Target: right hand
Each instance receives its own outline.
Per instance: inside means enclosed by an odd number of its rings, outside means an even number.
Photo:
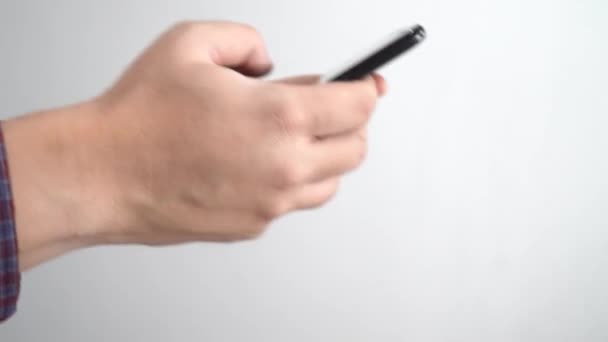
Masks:
[[[307,77],[271,82],[251,77],[266,74],[272,66],[260,35],[248,26],[223,22],[203,22],[177,25],[163,35],[137,59],[114,86],[92,102],[95,111],[92,130],[80,148],[80,170],[103,207],[96,211],[113,218],[98,231],[95,224],[77,233],[81,236],[103,235],[108,242],[157,245],[196,241],[232,241],[258,237],[274,219],[291,211],[319,207],[335,194],[341,176],[359,166],[366,154],[366,125],[384,86],[378,75],[360,81],[345,83],[318,84],[318,77]]]

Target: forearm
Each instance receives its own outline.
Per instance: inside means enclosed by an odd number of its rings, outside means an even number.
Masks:
[[[95,203],[96,199],[91,190],[98,186],[91,182],[90,168],[83,167],[90,158],[82,147],[87,146],[95,107],[89,103],[83,105],[32,114],[8,120],[3,123],[8,164],[14,201],[16,226],[18,240],[20,268],[25,270],[72,250],[97,243],[98,239],[94,233],[101,230],[95,220]],[[82,233],[88,231],[92,234]]]

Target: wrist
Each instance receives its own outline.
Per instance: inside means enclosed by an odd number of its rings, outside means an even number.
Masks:
[[[103,186],[95,174],[100,168],[91,149],[91,142],[95,135],[95,124],[99,118],[99,112],[95,103],[89,102],[75,106],[51,111],[36,113],[9,120],[3,123],[8,165],[11,177],[21,269],[27,269],[37,264],[75,249],[95,245],[103,239],[104,230],[109,225],[99,218],[107,212],[107,197]]]

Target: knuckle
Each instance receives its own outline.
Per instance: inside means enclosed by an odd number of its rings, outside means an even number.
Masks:
[[[279,116],[279,122],[283,128],[289,132],[293,132],[302,130],[306,125],[307,120],[305,112],[300,109],[296,107],[291,105],[286,105],[288,106]]]
[[[352,163],[354,167],[357,167],[363,163],[366,159],[368,155],[368,145],[364,138],[361,138],[357,140],[357,145],[353,150],[353,158]]]
[[[257,28],[250,24],[246,23],[232,23],[241,29],[245,32],[253,36],[260,37],[261,37],[261,35]]]
[[[339,181],[338,177],[329,183],[324,188],[322,192],[317,196],[314,199],[308,206],[310,208],[318,208],[323,206],[334,198],[338,190],[339,186]]]
[[[366,126],[360,130],[358,134],[358,138],[364,143],[367,144],[368,142],[369,133],[368,132],[368,127]]]
[[[346,104],[351,104],[354,98],[353,94],[353,90],[352,86],[346,86],[338,88],[335,92],[334,91],[333,97],[341,103]]]
[[[370,114],[374,111],[376,104],[376,96],[370,92],[368,91],[363,94],[362,94],[360,98],[359,109],[367,116],[372,115]]]
[[[329,194],[327,195],[325,195],[309,205],[308,208],[311,209],[317,209],[322,207],[330,201],[333,196],[334,195]]]
[[[187,20],[183,20],[174,24],[171,30],[171,31],[176,32],[179,34],[183,34],[191,32],[195,30],[198,26],[197,22]]]
[[[322,196],[321,197],[318,206],[321,206],[327,203],[332,200],[335,196],[338,190],[339,186],[339,180],[337,180],[332,182],[328,188],[327,192]]]
[[[279,189],[288,189],[298,185],[303,181],[304,177],[302,168],[294,162],[290,161],[280,163],[276,170],[272,176],[275,184]]]
[[[262,205],[259,213],[261,218],[265,225],[289,211],[289,203],[285,200],[281,198],[273,198]]]
[[[272,118],[279,128],[287,132],[295,131],[301,129],[306,123],[306,115],[297,104],[296,99],[288,91],[280,90],[274,93],[274,99],[271,110],[272,114]],[[277,89],[281,89],[279,86]]]
[[[363,145],[362,143],[362,147],[360,150],[358,158],[358,163],[360,164],[364,162],[367,159],[369,152],[368,146],[365,142]]]
[[[268,221],[264,220],[258,220],[256,223],[251,225],[240,233],[239,240],[254,240],[260,237],[266,232],[268,224]]]
[[[322,205],[332,200],[336,195],[339,188],[339,180],[335,180],[337,181],[333,182],[330,188],[330,189],[322,199],[322,201],[321,205]]]
[[[344,106],[343,108],[353,111],[353,117],[357,120],[364,122],[367,122],[375,108],[376,104],[376,97],[368,89],[348,87],[343,88],[338,90],[335,94],[335,98]]]
[[[200,36],[205,24],[198,23],[193,21],[183,21],[174,25],[172,29],[169,31],[168,40],[169,48],[164,51],[171,56],[171,60],[181,66],[190,66],[201,58],[198,43],[198,36]]]

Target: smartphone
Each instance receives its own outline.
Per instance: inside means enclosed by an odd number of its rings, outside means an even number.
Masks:
[[[334,72],[329,73],[321,78],[321,83],[340,81],[349,81],[361,79],[367,76],[401,55],[415,47],[425,39],[426,35],[425,29],[420,25],[415,25],[407,29],[400,30],[383,41],[377,46],[361,56],[357,58],[352,62]]]

